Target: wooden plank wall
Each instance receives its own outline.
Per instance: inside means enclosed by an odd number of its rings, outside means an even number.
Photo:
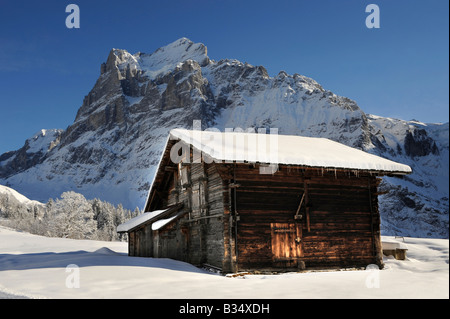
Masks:
[[[157,258],[170,258],[178,260],[187,261],[187,238],[185,231],[181,228],[179,223],[175,222],[161,230],[153,231],[153,241],[154,245],[153,256]]]
[[[153,257],[153,245],[151,225],[147,225],[133,231],[129,233],[128,248],[128,256]]]
[[[379,216],[375,217],[372,212],[374,203],[370,200],[369,191],[369,177],[360,177],[353,180],[343,180],[341,185],[338,180],[328,179],[323,183],[313,180],[308,185],[309,199],[311,204],[310,219],[310,231],[306,232],[303,241],[305,263],[311,266],[336,265],[341,266],[364,266],[376,262],[376,255],[372,223],[379,223]],[[370,178],[374,183],[376,178]]]
[[[224,239],[223,235],[224,231],[224,222],[223,224],[224,216],[223,183],[221,178],[216,169],[213,165],[206,165],[205,167],[207,178],[205,185],[205,206],[204,216],[223,216],[221,217],[215,217],[207,218],[202,220],[206,229],[205,234],[206,247],[205,252],[205,263],[221,268],[223,268],[224,244]]]
[[[169,205],[183,202],[188,213],[173,226],[158,232],[154,240],[158,245],[158,257],[166,257],[186,261],[195,265],[207,264],[222,268],[224,252],[224,225],[222,221],[224,212],[223,199],[223,189],[222,180],[215,167],[216,166],[203,163],[182,164],[179,173],[175,175],[168,187],[167,198],[160,201]],[[180,177],[181,170],[185,170],[187,180],[183,181]]]
[[[283,267],[282,263],[276,260],[272,251],[271,223],[296,223],[294,217],[302,196],[307,188],[308,195],[299,213],[304,217],[300,221],[302,229],[301,247],[302,255],[301,260],[307,268],[335,266],[357,266],[380,262],[378,254],[379,247],[379,218],[376,193],[377,183],[376,177],[368,175],[361,175],[346,171],[305,170],[300,168],[282,167],[273,175],[260,175],[257,167],[249,165],[237,165],[235,172],[235,183],[240,184],[236,191],[236,208],[238,216],[237,229],[237,251],[238,269],[245,269]],[[293,263],[286,263],[285,267],[290,267]]]

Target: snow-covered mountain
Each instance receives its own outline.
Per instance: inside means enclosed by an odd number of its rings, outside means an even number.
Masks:
[[[31,200],[13,189],[2,185],[0,185],[0,218],[24,218],[29,217],[34,218],[43,214],[46,206],[42,203],[35,200]]]
[[[18,192],[15,190],[5,186],[1,185],[0,186],[0,199],[10,202],[14,202],[16,204],[23,204],[29,206],[43,206],[45,205],[35,200],[31,200]]]
[[[142,207],[169,131],[176,127],[191,128],[194,120],[201,120],[203,128],[215,127],[222,131],[226,128],[279,128],[279,133],[328,138],[411,166],[414,173],[404,178],[385,178],[381,188],[390,192],[380,197],[383,233],[391,235],[448,237],[448,205],[449,149],[448,124],[427,124],[416,121],[406,121],[365,114],[353,100],[333,94],[312,79],[298,74],[290,75],[283,71],[271,78],[263,66],[255,66],[235,60],[214,61],[208,57],[205,45],[182,38],[149,54],[140,53],[132,54],[122,49],[113,49],[100,68],[100,76],[78,110],[74,123],[64,130],[43,130],[27,140],[21,149],[0,155],[0,184],[10,185],[30,198],[45,201],[50,197],[57,197],[64,191],[73,190],[91,198],[97,197],[113,203],[122,203],[126,208]]]

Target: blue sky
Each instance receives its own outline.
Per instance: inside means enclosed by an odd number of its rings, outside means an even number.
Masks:
[[[282,70],[290,74],[298,73],[313,78],[325,88],[337,94],[351,98],[367,113],[409,120],[416,119],[425,122],[449,122],[449,91],[449,2],[445,0],[362,0],[270,1],[201,0],[165,1],[63,0],[45,1],[0,0],[0,153],[20,148],[24,141],[42,128],[65,128],[72,123],[85,95],[91,90],[100,72],[100,64],[105,61],[111,48],[122,48],[134,53],[139,51],[149,53],[182,37],[206,44],[210,59],[232,58],[255,65],[264,65],[272,77]],[[380,29],[368,29],[365,24],[366,15],[365,8],[370,2],[380,6]],[[72,2],[80,7],[80,29],[67,29],[65,23],[67,14],[64,9]]]

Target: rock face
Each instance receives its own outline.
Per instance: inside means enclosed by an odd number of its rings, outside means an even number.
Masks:
[[[420,156],[418,157],[426,156],[430,154],[439,155],[439,151],[434,140],[428,136],[425,129],[417,129],[413,131],[408,131],[405,137],[404,145],[405,151],[408,156],[415,157]]]
[[[3,179],[28,169],[43,162],[46,158],[48,152],[58,145],[59,145],[63,130],[58,130],[54,129],[52,130],[41,130],[28,140],[26,140],[24,146],[18,150],[5,153],[0,156],[0,175]]]
[[[39,143],[39,137],[28,139],[22,149],[0,155],[0,184],[10,185],[28,197],[43,201],[69,190],[80,192],[88,198],[97,197],[113,203],[122,203],[126,208],[142,207],[169,131],[175,127],[191,128],[194,120],[200,120],[203,129],[214,127],[222,131],[226,128],[278,128],[280,134],[324,137],[412,166],[414,173],[404,179],[386,178],[381,187],[391,192],[380,197],[383,230],[388,234],[448,237],[448,124],[430,124],[386,118],[365,114],[354,101],[326,90],[314,80],[298,74],[290,75],[283,71],[271,78],[263,66],[255,66],[235,60],[210,60],[205,45],[182,38],[149,54],[139,53],[131,54],[124,50],[113,49],[100,68],[100,76],[78,110],[74,123],[65,130],[46,130],[46,143]]]

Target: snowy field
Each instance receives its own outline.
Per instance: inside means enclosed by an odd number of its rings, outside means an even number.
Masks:
[[[208,272],[185,263],[167,259],[127,257],[127,244],[122,242],[109,242],[48,238],[19,232],[0,226],[0,298],[45,298],[72,299],[109,298],[204,299],[290,299],[345,298],[352,299],[375,298],[391,299],[430,298],[449,298],[449,239],[432,239],[404,238],[408,249],[407,260],[401,261],[385,256],[385,270],[354,270],[319,272],[293,273],[274,275],[249,275],[234,277],[228,277]],[[391,236],[382,239],[395,240]]]

